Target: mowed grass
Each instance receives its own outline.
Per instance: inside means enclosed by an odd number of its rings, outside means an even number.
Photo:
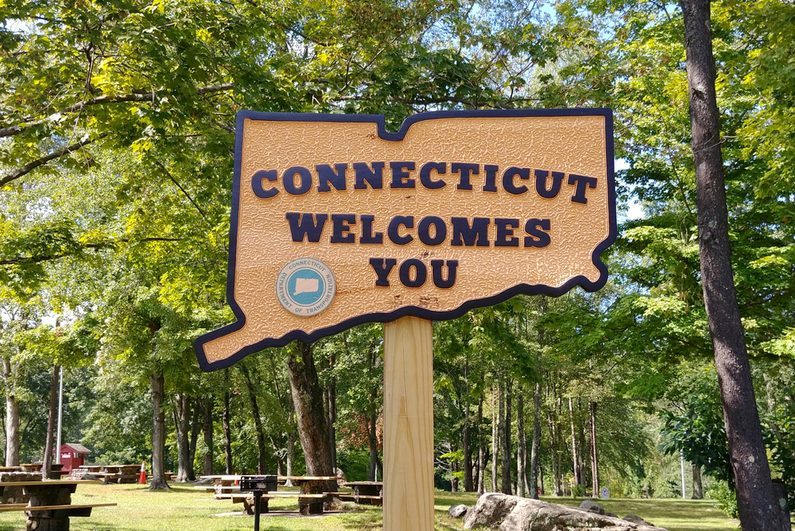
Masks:
[[[78,531],[249,531],[253,528],[253,516],[228,516],[242,511],[242,504],[233,505],[230,500],[213,500],[211,494],[187,485],[173,485],[170,491],[150,492],[142,485],[108,485],[80,484],[72,498],[73,504],[118,503],[116,507],[95,508],[90,518],[71,518],[71,530]],[[708,500],[646,499],[613,499],[597,501],[609,511],[622,517],[629,513],[637,514],[658,526],[674,531],[737,531],[739,522],[729,519]],[[261,529],[271,531],[317,531],[380,530],[382,526],[381,507],[349,506],[350,510],[317,517],[304,517],[297,514],[297,499],[270,500],[270,506],[274,513],[262,516]],[[478,496],[473,493],[454,494],[437,491],[435,499],[436,529],[441,531],[462,529],[462,520],[451,519],[447,513],[449,506],[458,504],[475,505]],[[26,518],[22,512],[0,513],[0,531],[24,530]],[[578,506],[582,499],[545,497],[544,501],[573,506]]]

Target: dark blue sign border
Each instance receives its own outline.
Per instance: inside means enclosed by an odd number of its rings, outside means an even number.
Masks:
[[[237,113],[234,178],[230,228],[227,291],[227,300],[236,318],[236,322],[198,337],[193,344],[200,366],[205,372],[229,367],[244,357],[268,347],[281,347],[296,339],[309,343],[366,322],[388,322],[409,315],[431,320],[446,320],[458,318],[471,309],[495,305],[519,294],[560,296],[578,284],[588,291],[595,291],[603,287],[607,280],[607,268],[601,259],[601,253],[615,241],[617,234],[614,170],[614,151],[612,110],[608,108],[592,109],[495,110],[450,111],[416,114],[406,119],[397,133],[386,132],[384,115],[269,113],[244,110]],[[245,316],[234,298],[238,218],[241,176],[241,157],[244,120],[311,122],[376,123],[380,139],[392,141],[401,141],[411,126],[420,121],[439,119],[486,117],[561,117],[565,116],[605,116],[606,159],[608,187],[609,235],[593,252],[593,262],[600,272],[600,276],[594,283],[581,275],[571,279],[558,289],[543,285],[520,284],[491,297],[469,301],[453,311],[440,312],[414,306],[404,307],[394,311],[361,315],[306,335],[303,331],[293,331],[280,338],[268,338],[246,347],[226,359],[211,363],[206,359],[203,348],[204,344],[241,329],[245,323]]]

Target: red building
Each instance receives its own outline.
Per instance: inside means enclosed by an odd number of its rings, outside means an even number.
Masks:
[[[93,451],[78,443],[67,443],[62,445],[60,449],[61,461],[63,465],[62,471],[70,471],[84,464],[84,457],[88,455]]]

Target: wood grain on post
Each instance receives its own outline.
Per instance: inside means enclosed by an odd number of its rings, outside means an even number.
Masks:
[[[433,366],[432,325],[431,321],[415,317],[404,317],[384,325],[385,354],[384,367],[384,475],[383,530],[388,531],[432,531],[434,526],[433,411]]]

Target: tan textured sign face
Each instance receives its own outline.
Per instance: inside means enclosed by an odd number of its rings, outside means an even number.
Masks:
[[[495,304],[521,292],[560,295],[577,284],[594,291],[604,284],[608,273],[599,255],[616,237],[613,167],[612,115],[609,109],[572,109],[551,111],[481,111],[422,114],[410,118],[398,133],[386,133],[381,116],[239,113],[230,241],[228,299],[238,322],[198,338],[195,345],[200,364],[205,371],[228,366],[249,353],[297,339],[312,341],[366,321],[390,321],[409,314],[436,320],[458,317],[471,308]]]

